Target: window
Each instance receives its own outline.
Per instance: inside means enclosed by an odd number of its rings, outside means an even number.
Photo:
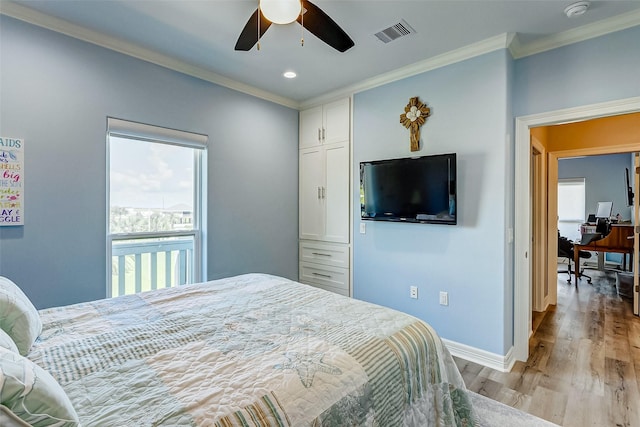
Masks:
[[[581,236],[580,231],[580,227],[585,221],[585,178],[572,178],[570,179],[558,179],[558,228],[561,235],[572,241],[579,240]]]
[[[206,136],[109,118],[108,123],[107,143],[108,147],[108,221],[107,225],[108,245],[108,284],[107,295],[111,297],[200,281],[204,277],[202,257],[203,218],[205,170],[203,159],[206,148]]]

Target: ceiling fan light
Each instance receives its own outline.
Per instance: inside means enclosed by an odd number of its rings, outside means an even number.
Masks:
[[[301,0],[259,0],[259,7],[264,17],[274,24],[287,24],[295,21],[300,14],[302,9]]]

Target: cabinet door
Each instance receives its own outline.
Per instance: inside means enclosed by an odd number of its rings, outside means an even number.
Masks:
[[[324,105],[323,113],[324,135],[323,143],[326,144],[348,141],[350,136],[350,102],[349,97],[341,100]]]
[[[325,169],[326,175],[325,179],[326,185],[324,196],[326,214],[325,223],[325,236],[324,240],[334,242],[349,243],[349,220],[350,210],[349,195],[350,155],[348,142],[333,144],[324,146],[325,150]]]
[[[299,133],[300,131],[299,140],[299,148],[303,148],[317,146],[321,144],[321,136],[323,124],[323,120],[322,105],[308,110],[301,111],[299,117]]]
[[[324,186],[324,159],[322,147],[318,147],[300,150],[299,167],[299,235],[300,239],[320,240],[324,234],[324,201],[322,197],[322,190]]]

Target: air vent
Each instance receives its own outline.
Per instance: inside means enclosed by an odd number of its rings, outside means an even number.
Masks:
[[[415,31],[403,18],[399,23],[382,30],[374,35],[384,43],[388,43],[401,37],[409,35],[415,33]]]

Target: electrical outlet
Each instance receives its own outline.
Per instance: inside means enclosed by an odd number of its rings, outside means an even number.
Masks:
[[[366,223],[362,222],[361,222],[359,226],[360,235],[361,234],[366,234]]]
[[[449,302],[448,301],[448,292],[444,291],[440,291],[439,296],[439,301],[440,305],[448,306]]]
[[[418,297],[418,287],[416,286],[410,286],[410,297],[413,299],[417,299]]]

